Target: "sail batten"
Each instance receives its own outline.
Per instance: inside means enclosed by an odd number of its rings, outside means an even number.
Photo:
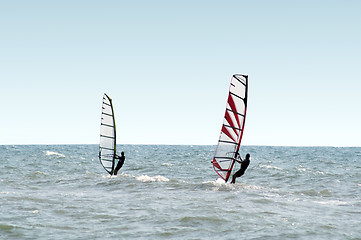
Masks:
[[[116,147],[116,131],[114,113],[112,102],[111,98],[106,94],[104,94],[103,98],[101,118],[100,131],[99,157],[100,162],[104,168],[108,173],[112,175],[114,170],[115,165]]]
[[[227,100],[226,109],[220,135],[213,160],[213,166],[218,175],[227,182],[235,164],[235,158],[240,146],[244,130],[247,106],[248,90],[248,75],[236,74],[232,76]]]

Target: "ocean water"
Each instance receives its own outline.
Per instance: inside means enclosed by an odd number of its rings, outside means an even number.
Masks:
[[[282,147],[246,146],[241,149],[241,156],[251,153],[251,163],[244,176],[238,178],[236,184],[223,183],[216,180],[217,176],[211,164],[215,146],[124,145],[119,145],[117,150],[125,152],[126,161],[118,176],[109,176],[101,166],[97,157],[98,145],[25,145],[23,146],[0,146],[0,239],[361,239],[361,148],[305,147]]]

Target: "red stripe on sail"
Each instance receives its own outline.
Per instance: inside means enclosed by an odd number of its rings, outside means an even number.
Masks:
[[[225,126],[223,124],[222,128],[222,132],[224,133],[235,142],[236,142],[236,141]]]
[[[240,127],[240,123],[239,118],[237,113],[237,109],[233,100],[233,98],[230,92],[228,99],[228,103],[230,106],[232,110],[237,121],[239,127]]]
[[[221,167],[215,159],[213,159],[213,163],[214,167],[219,169],[222,170],[222,168]]]
[[[233,127],[233,129],[235,133],[237,136],[238,138],[239,134],[235,128],[233,121],[230,116],[228,112],[229,111],[226,111],[225,116],[226,120],[227,120],[231,127]]]

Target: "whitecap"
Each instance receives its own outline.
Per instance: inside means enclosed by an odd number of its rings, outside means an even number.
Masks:
[[[314,203],[316,203],[324,205],[346,205],[349,203],[345,201],[335,200],[326,200],[324,201],[314,201]]]
[[[244,187],[240,185],[242,184],[232,184],[229,182],[225,182],[222,178],[218,178],[214,181],[206,181],[202,183],[205,184],[213,184],[212,191],[230,191],[239,190],[241,186],[242,189]]]
[[[283,169],[278,167],[267,165],[260,165],[260,168],[274,169],[279,170],[283,170]]]
[[[143,175],[136,177],[136,180],[143,182],[165,182],[169,181],[169,179],[163,176],[158,175],[153,177],[151,177],[146,175]]]
[[[206,184],[211,184],[215,186],[226,185],[230,184],[228,183],[226,183],[222,178],[218,178],[214,181],[205,181],[201,183]]]
[[[50,151],[46,151],[45,154],[47,156],[53,156],[64,157],[65,159],[65,155],[64,155],[60,153]]]
[[[216,183],[221,184],[225,184],[226,183],[225,180],[224,180],[221,178],[217,178]]]
[[[100,176],[104,179],[113,178],[111,177],[115,177],[117,176],[107,174],[103,174]]]
[[[124,177],[133,177],[135,176],[122,172],[120,175]]]
[[[163,163],[160,165],[165,166],[173,166],[173,164],[169,163]]]

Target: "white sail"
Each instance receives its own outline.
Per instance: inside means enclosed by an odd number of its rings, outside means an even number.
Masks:
[[[116,145],[116,129],[115,125],[114,112],[111,98],[105,93],[103,97],[102,110],[101,119],[100,134],[99,155],[99,159],[102,165],[107,172],[112,175],[115,167]]]
[[[230,176],[235,163],[236,154],[239,150],[243,134],[246,115],[248,94],[248,75],[236,74],[232,77],[229,91],[226,109],[222,127],[218,143],[213,160],[213,166],[218,175],[227,182]]]

